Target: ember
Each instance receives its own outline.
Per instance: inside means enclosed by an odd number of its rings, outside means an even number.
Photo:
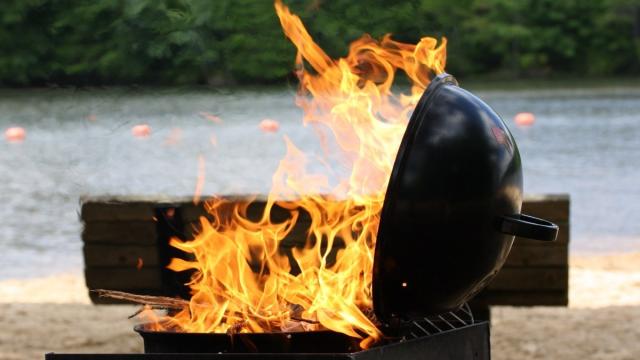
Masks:
[[[230,205],[221,199],[208,200],[207,207],[213,220],[201,219],[202,231],[193,241],[172,240],[171,245],[191,255],[192,261],[174,258],[168,266],[175,271],[195,271],[189,283],[192,295],[188,305],[169,316],[154,317],[149,309],[142,314],[153,321],[147,329],[205,333],[249,333],[320,330],[327,329],[361,339],[360,346],[366,348],[382,336],[372,313],[371,281],[375,240],[385,192],[395,157],[411,112],[433,76],[444,71],[446,53],[444,40],[439,44],[434,38],[424,38],[416,45],[395,42],[388,35],[378,41],[366,35],[352,43],[348,56],[334,61],[314,42],[298,17],[290,12],[279,0],[275,7],[285,34],[297,48],[296,64],[300,85],[296,103],[304,110],[304,124],[312,126],[317,132],[328,159],[340,158],[337,164],[325,159],[320,162],[325,170],[321,173],[307,171],[313,161],[285,137],[287,152],[275,174],[264,212],[260,219],[248,219],[247,204],[235,205],[231,216],[223,216],[220,209]],[[293,228],[302,211],[312,217],[305,247],[292,249],[292,259],[279,251],[279,244]],[[393,93],[392,88],[397,70],[404,71],[413,84],[409,93]],[[271,219],[271,210],[277,206],[288,209],[289,218],[276,222]],[[338,173],[347,168],[347,176],[336,181],[325,175]]]

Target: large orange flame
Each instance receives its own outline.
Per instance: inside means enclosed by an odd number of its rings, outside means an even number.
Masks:
[[[262,332],[329,329],[362,339],[361,346],[366,347],[381,336],[372,314],[371,284],[374,246],[384,195],[395,157],[410,114],[431,78],[444,70],[446,55],[446,39],[439,44],[432,38],[423,38],[416,46],[394,41],[388,35],[377,41],[366,35],[352,43],[347,57],[334,61],[314,42],[299,18],[278,0],[275,7],[285,34],[297,46],[296,67],[300,85],[297,103],[304,111],[304,122],[317,130],[328,157],[336,158],[336,148],[339,153],[340,164],[325,159],[322,163],[328,172],[317,173],[309,170],[309,164],[314,160],[300,150],[286,137],[287,153],[273,177],[273,184],[260,219],[250,219],[247,213],[248,203],[238,204],[219,199],[208,200],[207,209],[213,220],[201,219],[202,231],[193,241],[172,240],[171,245],[193,256],[193,262],[174,258],[168,267],[174,271],[195,270],[189,285],[193,293],[189,308],[157,321],[157,329],[170,328],[188,332]],[[297,223],[301,214],[308,214],[310,220],[305,247],[294,247],[288,255],[280,249],[281,242]],[[392,91],[396,70],[402,70],[413,84],[409,93],[396,95]],[[277,207],[287,209],[289,216],[284,221],[272,222],[272,210]],[[347,176],[332,182],[325,173],[346,169]]]

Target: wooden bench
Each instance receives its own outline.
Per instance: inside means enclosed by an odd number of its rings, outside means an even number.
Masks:
[[[82,199],[81,218],[84,224],[83,234],[86,284],[89,289],[100,288],[155,295],[186,295],[186,290],[182,284],[187,280],[184,275],[164,269],[171,257],[180,256],[179,252],[167,245],[168,239],[175,236],[192,239],[199,216],[207,215],[202,205],[194,205],[190,199],[126,197],[90,197]],[[517,238],[504,267],[487,289],[477,296],[471,304],[478,318],[490,318],[489,307],[493,305],[528,306],[566,306],[568,302],[568,271],[569,215],[570,201],[567,195],[527,196],[523,205],[523,212],[553,221],[561,227],[558,239],[555,243],[547,243]],[[308,221],[301,217],[296,228],[283,243],[287,247],[303,241]],[[261,212],[262,203],[256,200],[248,213],[257,217]],[[92,301],[97,304],[114,303],[110,299],[98,297],[90,293]],[[274,217],[286,217],[286,213],[275,211]],[[243,201],[243,197],[236,197],[233,201]]]

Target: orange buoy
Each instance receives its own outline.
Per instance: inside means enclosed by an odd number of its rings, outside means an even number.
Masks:
[[[260,122],[259,126],[262,131],[266,133],[271,132],[276,132],[278,131],[280,126],[278,121],[270,119],[264,119]]]
[[[145,138],[151,135],[151,128],[149,125],[145,124],[140,124],[134,126],[131,131],[133,136],[137,137],[138,138]]]
[[[528,126],[532,125],[535,121],[535,116],[533,113],[527,112],[522,112],[515,115],[514,120],[515,123],[520,126]]]
[[[11,127],[7,129],[6,129],[4,134],[7,141],[13,143],[18,143],[24,141],[24,140],[26,136],[26,132],[24,128],[20,127]]]

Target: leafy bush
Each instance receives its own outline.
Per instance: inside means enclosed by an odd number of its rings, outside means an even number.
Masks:
[[[291,73],[295,48],[284,38],[271,1],[265,0],[5,0],[0,18],[0,84],[7,86],[58,84],[85,84],[89,85],[142,83],[147,84],[267,83],[284,81]],[[511,76],[536,76],[560,73],[578,75],[634,74],[640,72],[640,0],[459,0],[366,1],[336,0],[291,1],[286,1],[301,17],[316,40],[332,56],[345,55],[350,42],[367,32],[376,37],[392,32],[395,39],[414,42],[424,35],[449,37],[449,71],[463,75],[502,73]]]

